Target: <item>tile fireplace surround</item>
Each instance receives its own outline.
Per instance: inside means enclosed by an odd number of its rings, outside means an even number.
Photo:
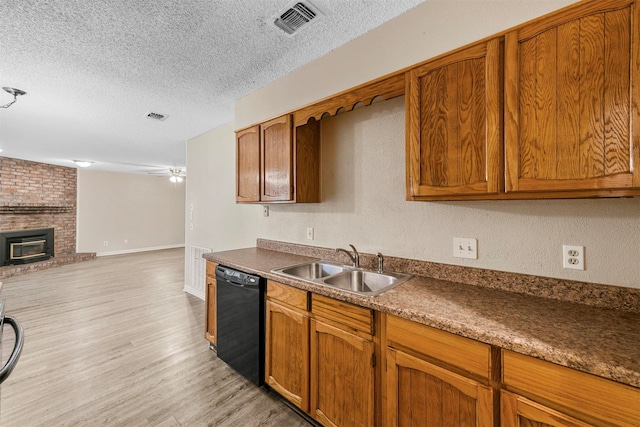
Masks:
[[[77,193],[77,169],[4,157],[0,157],[0,231],[8,231],[41,228],[55,228],[55,256],[49,260],[20,265],[0,266],[0,280],[10,277],[56,266],[95,258],[95,253],[76,253],[76,215]]]

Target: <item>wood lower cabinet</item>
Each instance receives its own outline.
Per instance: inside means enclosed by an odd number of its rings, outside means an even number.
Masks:
[[[236,132],[236,202],[241,203],[313,203],[320,202],[320,123],[311,118],[308,123],[293,127],[291,114],[287,114],[255,126]]]
[[[285,286],[276,282],[268,281],[266,307],[265,380],[268,385],[292,403],[305,412],[309,412],[309,337],[310,332],[309,325],[310,321],[307,310],[307,292]]]
[[[388,405],[386,426],[421,426],[426,427],[449,426],[478,426],[489,427],[493,426],[493,392],[491,388],[476,381],[469,379],[406,353],[389,348],[387,352],[387,399]]]
[[[503,390],[501,393],[501,426],[506,427],[592,427],[593,425],[581,421],[545,406],[513,393]]]
[[[311,406],[310,415],[325,426],[374,426],[374,402],[375,384],[374,372],[375,360],[374,344],[372,339],[373,325],[373,311],[313,294],[312,301],[312,311],[314,318],[311,322]]]
[[[621,196],[640,195],[640,47],[639,4],[634,0],[582,1],[576,7],[533,21],[505,35],[505,96],[506,192],[525,195],[543,192],[560,197]]]
[[[386,386],[385,426],[422,426],[426,427],[447,426],[463,426],[492,427],[496,421],[495,390],[490,379],[492,370],[491,346],[393,316],[387,317]]]
[[[532,427],[553,426],[618,426],[625,427],[640,426],[640,389],[632,387],[510,351],[502,350],[502,377],[503,389],[501,407],[501,418],[503,427],[522,426]]]
[[[501,39],[496,38],[436,59],[407,72],[406,105],[407,199],[412,200],[436,200],[440,198],[495,194],[503,191],[502,108],[501,57]]]
[[[205,303],[205,337],[212,345],[216,346],[216,338],[217,334],[216,329],[216,282],[215,271],[217,264],[207,260],[206,265]]]

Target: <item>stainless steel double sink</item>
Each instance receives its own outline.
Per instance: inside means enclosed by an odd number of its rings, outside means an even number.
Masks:
[[[279,268],[271,270],[272,272],[293,278],[358,294],[368,296],[373,296],[378,295],[406,281],[413,276],[400,273],[384,272],[382,273],[361,268],[352,267],[329,261],[311,261],[305,263]]]

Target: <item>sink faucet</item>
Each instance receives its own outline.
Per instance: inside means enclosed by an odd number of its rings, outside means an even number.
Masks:
[[[379,273],[383,273],[384,267],[384,258],[382,254],[383,253],[378,252],[377,255],[378,263],[378,267],[377,272]]]
[[[355,247],[356,246],[354,246],[350,244],[349,246],[351,247],[353,251],[353,256],[348,250],[341,248],[337,248],[336,247],[335,252],[343,252],[348,255],[353,264],[353,267],[358,268],[359,268],[359,255]]]

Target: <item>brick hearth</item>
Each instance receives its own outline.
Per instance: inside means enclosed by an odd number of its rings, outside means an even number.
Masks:
[[[54,228],[55,238],[55,257],[50,260],[17,266],[0,266],[0,279],[56,266],[93,258],[96,254],[76,254],[76,247],[77,169],[5,157],[0,157],[0,231],[6,231],[37,228]]]

